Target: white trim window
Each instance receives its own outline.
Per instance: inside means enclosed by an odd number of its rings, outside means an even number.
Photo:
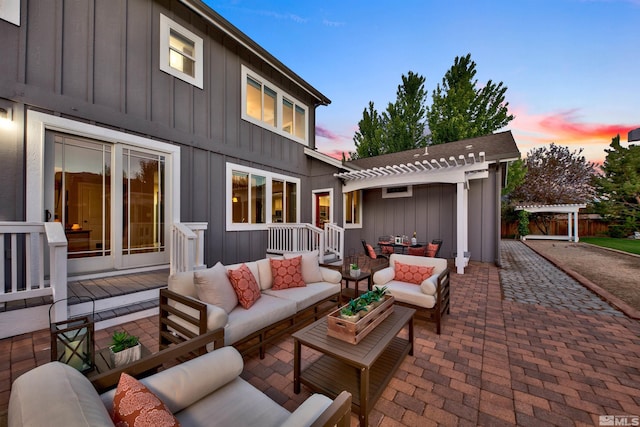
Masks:
[[[300,190],[300,179],[275,173],[231,163],[227,163],[226,170],[226,225],[227,231],[253,230],[266,230],[266,224],[273,223],[299,223]]]
[[[242,75],[241,91],[242,99],[242,119],[301,143],[308,145],[309,117],[308,107],[257,74],[249,70],[246,66],[242,65],[241,69]]]
[[[362,228],[362,192],[358,190],[353,192],[344,193],[344,229],[355,228]]]
[[[160,13],[160,69],[169,74],[201,89],[203,88],[203,39],[187,29]]]

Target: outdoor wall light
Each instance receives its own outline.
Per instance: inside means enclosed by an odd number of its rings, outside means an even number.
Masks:
[[[3,120],[11,121],[12,119],[12,112],[11,108],[1,107],[0,108],[0,119],[5,119]]]

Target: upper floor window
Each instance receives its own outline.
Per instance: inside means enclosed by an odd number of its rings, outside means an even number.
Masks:
[[[227,211],[227,230],[241,230],[264,229],[266,223],[299,223],[298,211],[300,179],[235,164],[227,163],[227,195],[226,199]]]
[[[344,216],[345,228],[362,228],[362,200],[361,191],[357,191],[349,192],[344,194],[344,210],[345,208]]]
[[[248,121],[302,143],[308,144],[308,107],[303,104],[274,85],[252,72],[246,67],[242,65],[242,118]]]
[[[203,39],[193,33],[170,19],[164,15],[160,14],[160,69],[165,72],[202,89],[203,87]]]

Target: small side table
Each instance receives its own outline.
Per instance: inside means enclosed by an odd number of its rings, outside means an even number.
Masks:
[[[341,288],[341,299],[344,301],[342,302],[359,297],[361,293],[358,288],[359,282],[366,280],[367,282],[367,290],[372,290],[372,276],[370,272],[361,272],[359,276],[355,277],[350,275],[349,271],[342,271],[342,280],[345,284],[345,288]],[[349,287],[349,282],[353,282],[355,288],[351,289]]]

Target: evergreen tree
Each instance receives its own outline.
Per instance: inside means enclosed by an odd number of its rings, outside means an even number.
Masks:
[[[387,153],[397,152],[427,146],[427,139],[425,133],[426,121],[426,109],[424,105],[426,101],[426,93],[424,86],[426,79],[422,76],[409,71],[408,76],[402,75],[402,84],[397,87],[395,104],[389,103],[386,111],[383,115],[383,121],[385,125],[385,140]]]
[[[479,88],[477,80],[474,80],[476,73],[476,63],[470,59],[472,55],[468,54],[464,57],[456,57],[453,65],[445,74],[442,80],[442,85],[438,84],[432,95],[433,100],[432,105],[427,111],[428,126],[431,132],[431,144],[445,143],[489,134],[506,126],[515,117],[508,113],[508,102],[504,102],[507,88],[502,82],[496,84],[489,80],[484,87]]]
[[[383,148],[383,139],[384,131],[381,117],[374,107],[374,103],[370,100],[368,110],[364,108],[363,117],[358,124],[359,128],[354,135],[354,140],[356,151],[350,153],[351,160],[361,158],[377,156],[384,153]]]
[[[602,168],[603,174],[595,179],[596,186],[599,196],[599,201],[596,205],[598,211],[607,219],[611,220],[610,233],[613,237],[626,237],[636,231],[640,231],[640,145],[631,145],[627,148],[621,147],[620,138],[618,134],[612,141]]]
[[[373,102],[369,101],[369,108],[363,111],[363,118],[358,122],[359,127],[354,136],[356,151],[351,155],[351,159],[369,157],[426,146],[427,140],[425,135],[426,119],[426,110],[424,106],[426,99],[426,92],[424,88],[425,78],[410,71],[406,76],[402,74],[402,83],[398,87],[396,93],[397,97],[395,103],[389,103],[385,112],[380,115],[376,110]]]

